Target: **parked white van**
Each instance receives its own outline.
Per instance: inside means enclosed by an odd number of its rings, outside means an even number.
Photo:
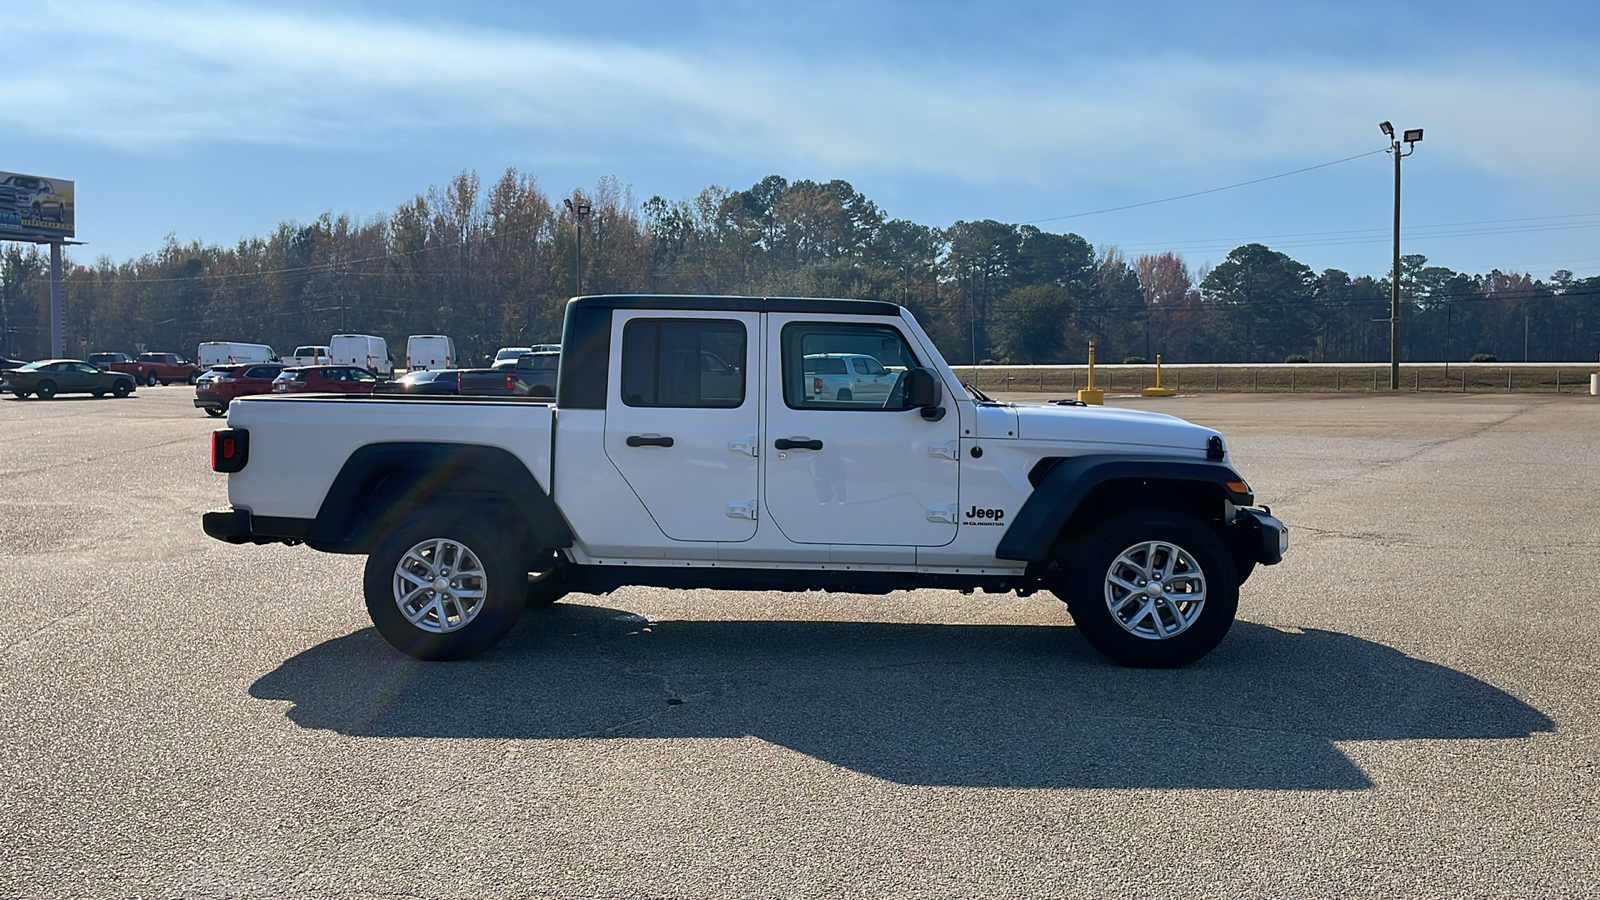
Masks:
[[[203,342],[198,345],[196,357],[198,365],[205,369],[219,365],[275,362],[279,361],[279,357],[270,345],[238,342]]]
[[[450,337],[442,335],[413,335],[408,338],[406,361],[407,372],[425,371],[458,367],[459,362],[453,341]]]
[[[386,342],[383,338],[364,334],[336,334],[331,337],[329,346],[332,364],[346,364],[365,368],[381,376],[387,377],[392,375],[394,366],[388,354]]]

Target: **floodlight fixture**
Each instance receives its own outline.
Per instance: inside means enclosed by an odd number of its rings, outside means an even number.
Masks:
[[[1409,129],[1404,131],[1402,141],[1413,144],[1423,139],[1423,129]]]
[[[1382,133],[1388,137],[1392,138],[1394,134],[1394,130],[1392,124],[1388,121],[1382,121],[1379,126]]]

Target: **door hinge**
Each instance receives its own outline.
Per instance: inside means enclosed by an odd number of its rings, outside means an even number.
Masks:
[[[757,457],[759,440],[756,436],[750,438],[735,440],[730,440],[727,445],[728,450],[753,457]]]
[[[948,442],[930,444],[928,448],[930,457],[958,460],[959,444],[958,440]]]
[[[726,507],[726,513],[727,517],[756,520],[758,505],[755,499],[736,501],[729,502]],[[954,508],[952,506],[952,516]]]
[[[953,503],[927,507],[926,517],[928,521],[953,524],[957,523],[958,505]]]

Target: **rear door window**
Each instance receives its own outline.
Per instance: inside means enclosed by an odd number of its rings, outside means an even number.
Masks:
[[[708,353],[720,360],[745,360],[747,336],[744,323],[728,320],[670,319],[633,319],[625,327],[622,344],[621,397],[625,405],[639,407],[736,408],[743,404],[745,395],[745,373],[741,368],[724,363],[722,371],[712,371],[706,366],[705,357]]]

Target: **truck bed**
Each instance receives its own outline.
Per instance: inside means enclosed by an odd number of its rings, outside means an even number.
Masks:
[[[314,519],[346,459],[362,445],[384,442],[452,442],[503,448],[518,457],[544,489],[549,490],[555,408],[548,402],[524,397],[393,395],[303,395],[295,396],[251,396],[231,405],[228,426],[251,430],[251,465],[229,478],[230,502],[259,516]]]

